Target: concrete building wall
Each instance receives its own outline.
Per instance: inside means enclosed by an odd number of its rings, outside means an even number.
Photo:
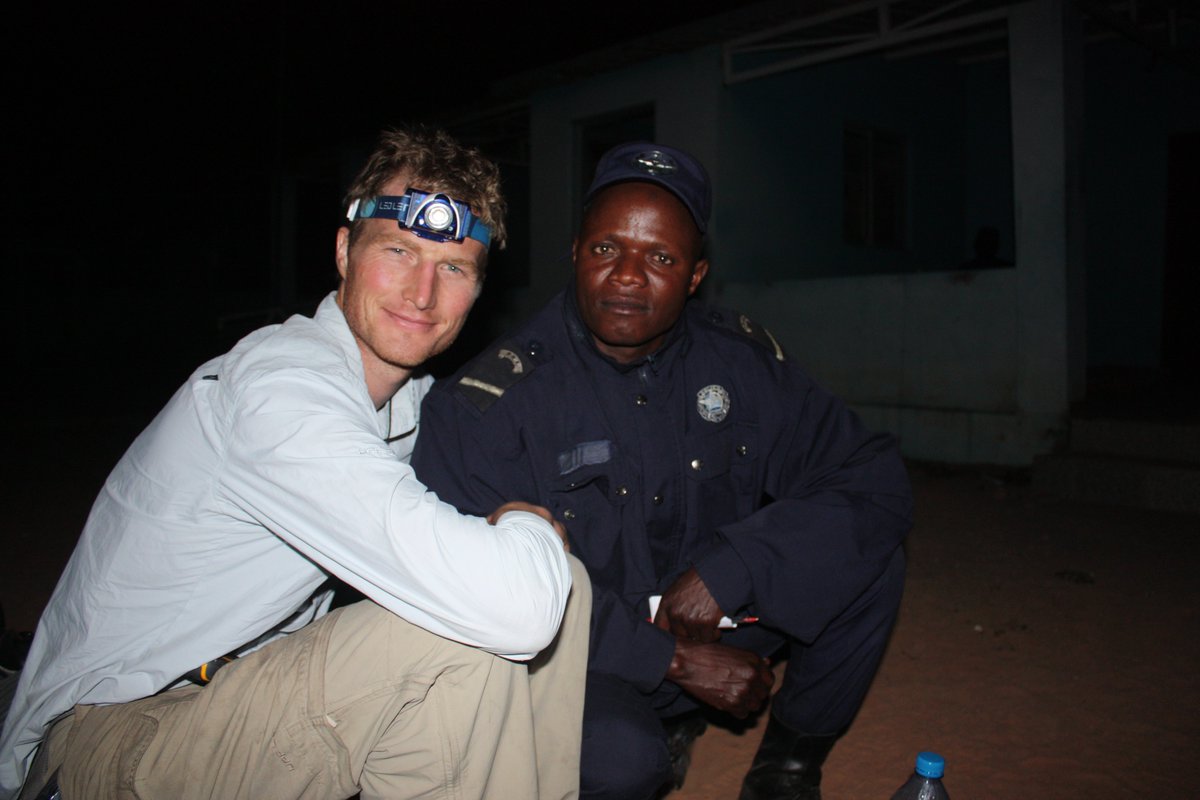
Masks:
[[[1001,229],[1001,252],[1010,263],[1014,254],[1011,136],[1007,68],[1004,60],[966,66],[940,56],[894,60],[872,55],[791,71],[728,87],[722,97],[720,152],[725,156],[717,180],[716,212],[727,235],[719,245],[731,257],[718,265],[720,280],[761,280],[947,270],[970,260],[975,229],[984,224]],[[843,234],[844,131],[858,127],[884,132],[902,138],[905,152],[904,235],[900,246],[876,247],[847,243]],[[732,231],[734,247],[727,246]]]
[[[1018,330],[1018,283],[1015,270],[988,270],[969,274],[931,273],[724,284],[715,302],[740,309],[767,326],[788,352],[820,382],[846,398],[871,426],[897,433],[906,456],[963,463],[1028,463],[1032,453],[1047,451],[1062,434],[1062,415],[1025,412],[1018,405],[1018,377],[1021,370]]]
[[[768,325],[817,378],[850,401],[871,424],[897,433],[908,456],[962,462],[1029,463],[1036,454],[1051,450],[1064,431],[1074,367],[1083,367],[1082,327],[1074,329],[1083,293],[1070,291],[1081,267],[1082,231],[1077,167],[1080,81],[1077,18],[1060,1],[1050,0],[1014,7],[1010,22],[1008,75],[951,68],[932,60],[908,64],[860,62],[790,74],[786,81],[805,85],[799,96],[822,92],[830,77],[853,97],[834,93],[810,113],[815,128],[834,126],[857,114],[868,114],[910,137],[910,245],[905,252],[854,253],[837,239],[841,221],[825,212],[820,233],[808,230],[804,211],[792,229],[820,237],[824,245],[809,249],[804,235],[792,236],[793,247],[778,249],[826,262],[798,272],[818,271],[820,278],[720,282],[719,302],[738,307]],[[948,272],[952,253],[984,215],[1001,217],[1011,201],[1015,269]],[[1011,184],[989,190],[984,177],[1000,173],[992,152],[1007,153],[996,119],[1011,124]],[[1011,88],[1009,115],[996,102],[980,103],[989,78],[1006,80]],[[840,152],[800,149],[795,158],[827,172],[838,167]],[[827,176],[808,206],[820,203],[840,210],[840,196]],[[730,128],[734,142],[748,141],[742,113]],[[834,277],[829,273],[853,274],[873,259],[872,272],[900,272]],[[786,234],[764,237],[766,243],[786,241]],[[737,168],[726,156],[723,177]]]

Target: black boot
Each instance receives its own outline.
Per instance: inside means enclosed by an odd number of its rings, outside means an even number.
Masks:
[[[671,780],[660,792],[658,796],[662,797],[673,789],[681,789],[691,761],[692,749],[695,739],[704,733],[708,723],[699,711],[694,711],[663,721],[671,764]]]
[[[810,735],[793,731],[770,714],[766,730],[751,767],[744,780],[739,800],[820,800],[821,767],[839,735]]]

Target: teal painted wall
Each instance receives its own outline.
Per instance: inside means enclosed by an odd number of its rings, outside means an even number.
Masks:
[[[985,223],[1002,229],[1001,257],[1013,261],[1011,149],[1007,63],[1001,60],[966,67],[934,57],[897,60],[869,57],[814,67],[728,87],[721,108],[722,155],[716,210],[723,238],[722,252],[735,261],[720,265],[723,277],[733,280],[760,280],[946,270],[969,260],[975,229]],[[907,239],[905,247],[893,249],[848,245],[843,241],[843,128],[848,123],[859,123],[901,134],[907,141]]]

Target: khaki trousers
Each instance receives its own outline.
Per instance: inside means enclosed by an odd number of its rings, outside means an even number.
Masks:
[[[118,799],[163,800],[277,800],[360,797],[372,798],[477,798],[563,800],[578,797],[579,759],[591,600],[590,582],[580,562],[569,556],[574,582],[562,628],[552,646],[527,666],[435,636],[366,601],[335,611],[304,629],[224,667],[207,687],[186,687],[117,706],[79,706],[51,728],[21,797],[32,797],[56,767],[64,800]]]

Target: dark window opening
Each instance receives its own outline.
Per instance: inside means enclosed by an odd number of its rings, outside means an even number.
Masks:
[[[905,245],[905,141],[900,135],[867,126],[847,125],[843,135],[844,183],[844,238],[847,243],[886,248],[899,248]]]
[[[650,104],[632,107],[579,121],[577,125],[576,200],[574,204],[576,229],[581,218],[583,197],[594,176],[596,166],[600,158],[606,151],[619,144],[631,141],[655,141],[655,107]]]

